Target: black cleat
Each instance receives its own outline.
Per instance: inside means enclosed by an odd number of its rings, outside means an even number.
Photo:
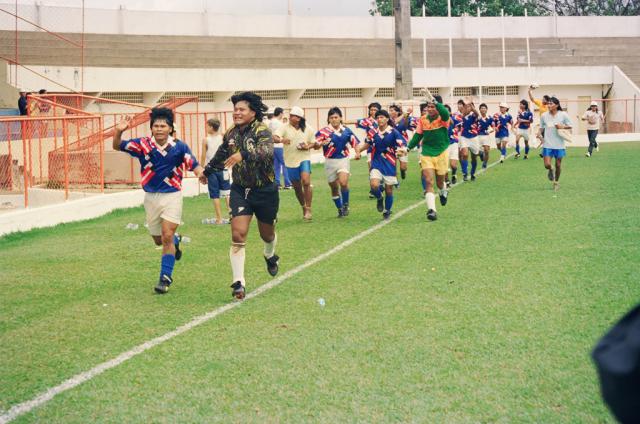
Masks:
[[[182,252],[179,247],[180,243],[181,239],[182,241],[182,236],[177,234],[175,235],[177,238],[177,243],[174,243],[175,249],[175,260],[178,261],[180,260],[182,256]]]
[[[528,158],[528,154],[525,154],[523,158],[523,160],[527,160]]]
[[[243,284],[239,281],[234,282],[230,287],[234,290],[232,290],[232,297],[237,298],[235,299],[241,300],[245,298],[245,288]]]
[[[154,288],[155,292],[159,294],[164,294],[168,292],[169,288],[169,287],[172,283],[172,279],[171,277],[166,275],[162,275],[158,283]]]
[[[457,177],[456,175],[452,175],[451,180],[451,185],[455,185],[457,182]]]
[[[554,181],[554,173],[552,169],[549,169],[548,172],[548,178],[550,181]]]
[[[377,211],[379,212],[383,212],[384,209],[383,204],[383,198],[381,197],[377,199]]]
[[[279,258],[278,256],[274,254],[271,258],[265,258],[268,273],[272,276],[276,276],[278,272],[279,268],[279,262],[278,264]]]
[[[388,220],[390,219],[391,211],[384,211],[382,217],[383,215],[383,220]]]
[[[440,191],[439,197],[441,205],[444,206],[447,204],[448,196],[448,191],[446,190],[442,190],[444,191]]]
[[[401,179],[404,179],[402,180],[406,179],[406,170],[402,170],[401,168]]]
[[[472,174],[470,178],[471,181],[475,181],[476,179],[475,175]]]
[[[468,181],[468,176],[467,174],[463,174],[463,181]]]
[[[344,215],[344,211],[343,208],[338,208],[338,211],[337,218],[342,218],[346,215]]]
[[[427,219],[431,221],[433,221],[437,220],[437,214],[435,210],[429,209],[427,213]]]
[[[349,215],[349,208],[348,204],[343,204],[342,211],[342,215],[345,217]]]
[[[514,157],[514,159],[518,159],[520,157],[520,153],[516,153]]]

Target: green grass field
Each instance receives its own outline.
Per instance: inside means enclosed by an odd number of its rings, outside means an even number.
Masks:
[[[559,192],[554,194],[538,156],[527,161],[511,160],[452,190],[449,205],[439,208],[439,221],[427,223],[423,205],[343,250],[297,274],[275,288],[210,321],[53,398],[50,402],[18,418],[16,422],[537,422],[614,422],[600,398],[590,350],[606,329],[640,298],[640,213],[640,168],[636,164],[640,143],[605,145],[600,153],[587,160],[582,148],[569,149]],[[193,237],[174,273],[175,283],[165,297],[151,294],[159,269],[159,255],[145,229],[143,208],[118,211],[98,219],[2,237],[0,245],[0,413],[72,377],[230,301],[229,228],[202,225],[199,220],[211,214],[210,201],[204,196],[185,200],[182,233]],[[367,198],[366,162],[353,162],[351,216],[338,221],[322,168],[314,167],[314,221],[303,223],[293,192],[282,192],[278,231],[282,273],[381,222],[373,201]],[[254,225],[248,241],[246,271],[249,291],[269,281],[261,254],[263,248]],[[396,194],[395,212],[421,201],[416,158],[412,157],[409,177]],[[128,221],[140,224],[138,232],[123,229]]]

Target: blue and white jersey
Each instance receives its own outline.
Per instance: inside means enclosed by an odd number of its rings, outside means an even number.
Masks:
[[[477,137],[478,133],[477,122],[477,117],[474,113],[470,113],[462,118],[462,134],[461,134],[464,138],[471,139]]]
[[[396,176],[396,163],[397,157],[396,153],[397,149],[404,146],[404,140],[401,134],[395,129],[389,126],[382,133],[378,128],[373,135],[372,140],[365,141],[371,145],[371,169],[377,169],[385,176]]]
[[[145,192],[156,193],[168,193],[180,191],[182,186],[182,180],[187,170],[191,171],[200,165],[197,161],[186,144],[181,141],[169,137],[164,146],[157,145],[153,137],[144,137],[121,141],[119,149],[138,159],[141,166],[141,184]]]
[[[459,137],[462,132],[463,118],[461,114],[456,112],[450,115],[450,120],[451,122],[448,128],[448,132],[449,136],[450,144],[459,143]]]
[[[496,131],[496,138],[500,139],[509,137],[509,127],[513,122],[512,116],[508,113],[504,114],[496,113],[494,116],[494,124]]]
[[[354,148],[359,144],[359,140],[349,128],[342,126],[336,130],[331,125],[323,128],[316,133],[316,141],[322,145],[323,151],[325,158],[334,159],[340,159],[349,157],[349,144]]]
[[[412,116],[406,116],[401,119],[398,123],[393,123],[394,128],[403,136],[404,140],[404,145],[407,146],[409,141],[408,131],[415,131],[417,127],[417,120]]]
[[[529,129],[533,121],[533,115],[531,111],[527,110],[523,111],[518,112],[518,128],[521,129]],[[522,120],[525,120],[530,122],[522,122]]]
[[[489,134],[489,129],[493,127],[494,127],[494,121],[492,117],[488,115],[484,117],[480,116],[477,118],[478,134],[480,136],[485,136]]]

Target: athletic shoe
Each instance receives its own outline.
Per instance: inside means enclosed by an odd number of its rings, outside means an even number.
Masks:
[[[154,287],[155,292],[159,294],[163,294],[167,293],[172,282],[172,278],[171,277],[166,275],[162,275],[159,280],[158,284]]]
[[[487,163],[483,163],[482,165],[482,169],[487,169]]]
[[[539,156],[541,158],[543,158],[544,157],[542,153],[540,153]]]
[[[554,173],[552,169],[549,169],[548,172],[548,178],[550,181],[554,181]]]
[[[293,186],[291,185],[287,185],[289,186],[284,186],[284,190],[292,190],[293,188]]]
[[[182,256],[182,252],[179,247],[180,241],[182,240],[182,236],[176,233],[177,241],[178,242],[174,243],[175,249],[175,260],[178,261],[180,260]]]
[[[239,281],[235,281],[230,287],[234,290],[232,290],[232,297],[236,298],[236,299],[240,300],[244,299],[245,295],[245,288],[243,284]]]
[[[274,254],[271,258],[265,258],[268,273],[272,276],[273,276],[277,275],[279,268],[279,258],[278,256]]]
[[[471,175],[471,181],[475,181],[476,179],[475,175]]]
[[[404,179],[402,180],[406,179],[406,170],[402,170],[401,168],[401,179]]]
[[[528,159],[528,155],[526,153],[523,158],[523,160],[527,160]]]
[[[373,199],[376,198],[375,195],[370,192],[369,195],[369,199]]]
[[[433,221],[437,220],[437,214],[435,210],[429,209],[426,215],[428,220]]]
[[[444,191],[440,191],[439,197],[441,205],[444,206],[447,204],[448,196],[448,190],[442,190]]]
[[[588,151],[585,156],[587,157],[591,157],[591,155]]]
[[[520,157],[520,153],[516,153],[514,157],[514,159],[518,159]]]
[[[504,161],[505,159],[505,156],[501,156],[500,161],[501,165]]]
[[[383,198],[381,197],[377,199],[377,211],[379,212],[383,212],[384,209],[383,204]]]
[[[596,148],[596,152],[599,152],[599,145],[597,145]]]
[[[391,211],[387,211],[383,212],[383,220],[388,220],[390,219]]]
[[[452,175],[451,180],[451,185],[455,185],[457,182],[457,177],[456,175]]]
[[[343,208],[339,208],[338,211],[337,219],[338,218],[343,218],[345,215],[344,216],[344,212]]]
[[[349,208],[348,204],[343,204],[342,211],[343,216],[345,217],[349,215]]]
[[[468,176],[467,174],[463,174],[463,181],[468,181]]]

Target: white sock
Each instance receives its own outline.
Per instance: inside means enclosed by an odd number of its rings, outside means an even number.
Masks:
[[[274,256],[277,242],[277,234],[274,234],[274,238],[272,242],[264,242],[264,256],[268,259]]]
[[[426,201],[427,205],[427,208],[431,210],[436,210],[435,201],[435,194],[431,192],[427,192],[425,196]]]
[[[245,282],[244,277],[245,251],[245,243],[232,243],[229,254],[231,265],[233,277],[233,282],[240,281],[244,287]]]

